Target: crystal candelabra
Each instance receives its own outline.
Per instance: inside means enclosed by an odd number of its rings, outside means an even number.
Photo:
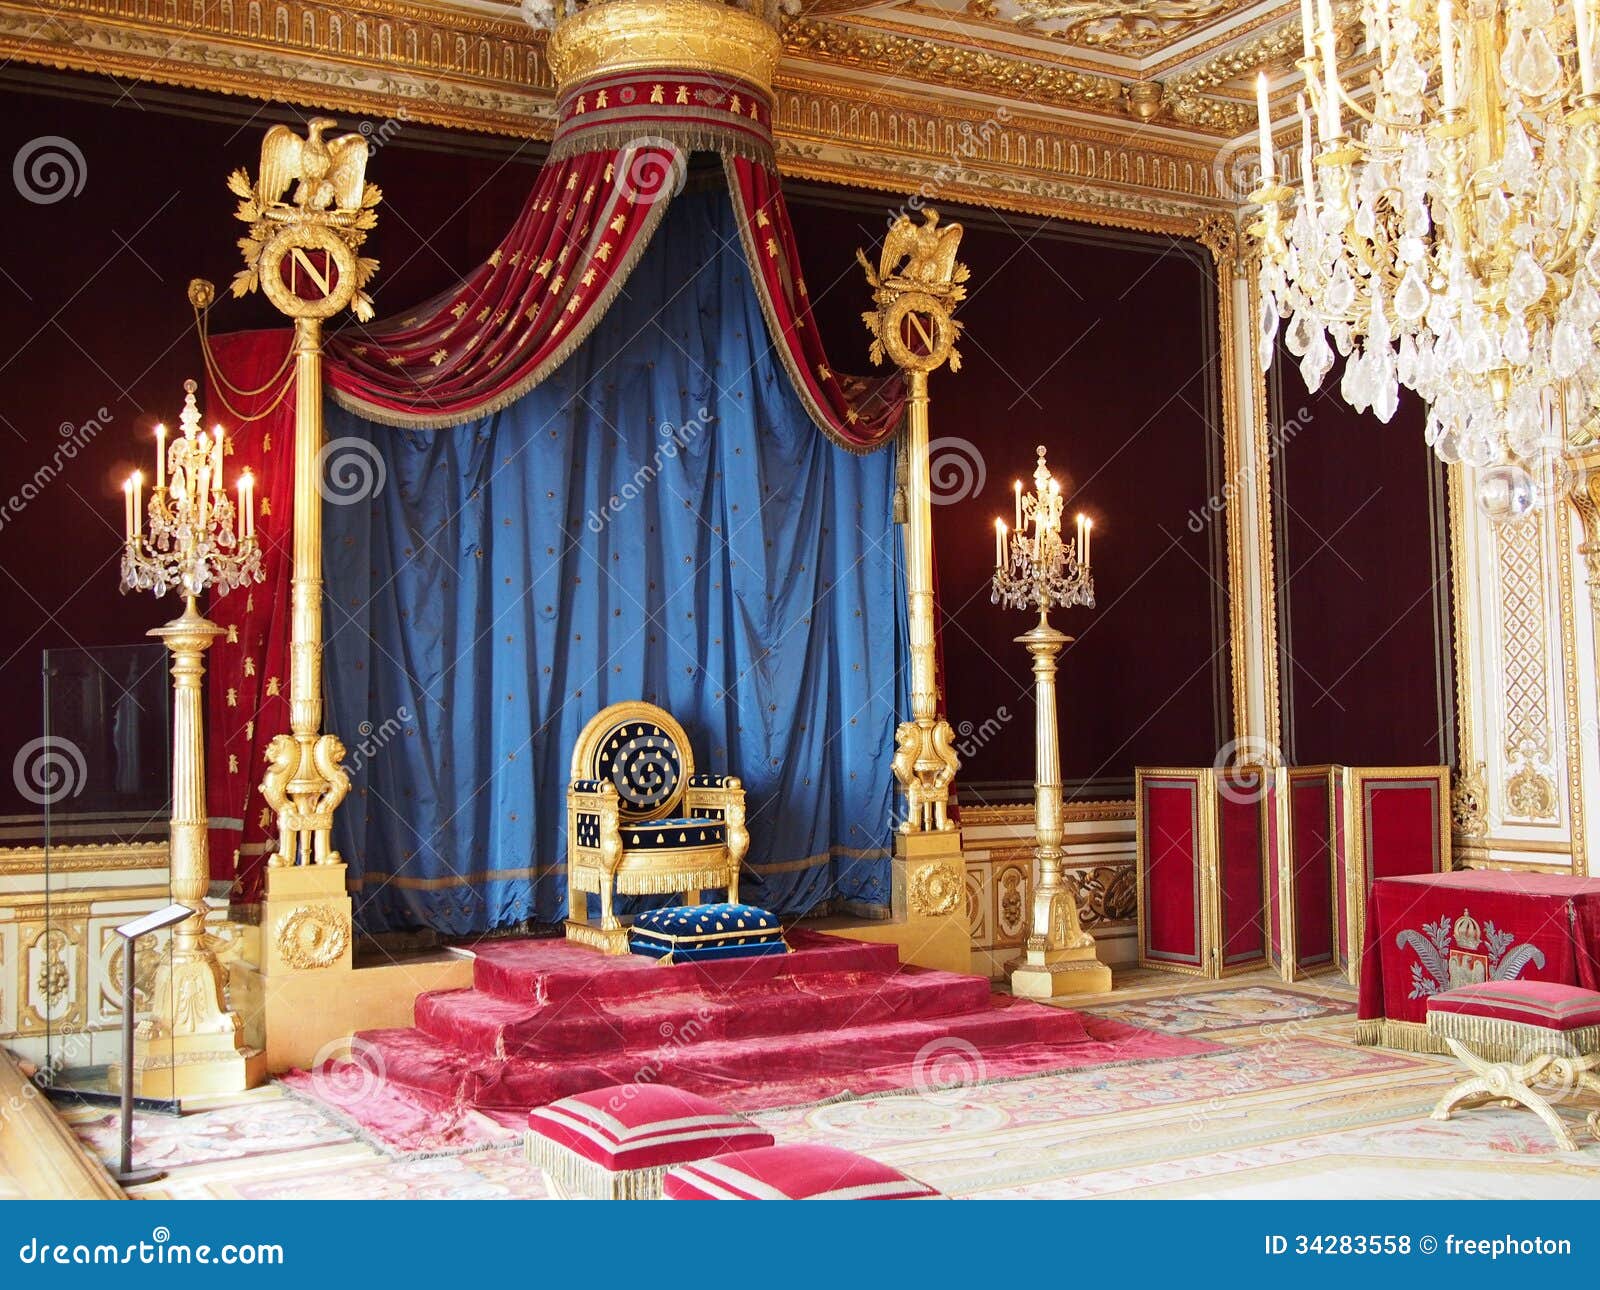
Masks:
[[[126,538],[122,563],[122,591],[150,591],[159,596],[177,588],[192,602],[210,586],[224,592],[264,577],[254,530],[253,479],[248,469],[237,480],[237,504],[224,488],[223,468],[227,445],[221,425],[205,434],[196,401],[196,382],[185,382],[185,404],[180,417],[180,434],[169,437],[165,424],[156,426],[156,474],[148,506],[149,534],[145,534],[144,473],[136,471],[124,484]]]
[[[1279,179],[1271,146],[1265,77],[1257,81],[1262,183],[1251,199],[1262,208],[1253,230],[1262,252],[1259,361],[1269,366],[1280,320],[1309,390],[1318,388],[1339,354],[1347,358],[1340,390],[1348,402],[1387,421],[1396,411],[1399,385],[1416,391],[1429,405],[1426,438],[1440,457],[1519,476],[1560,456],[1583,435],[1600,399],[1600,354],[1594,342],[1600,315],[1600,245],[1594,225],[1600,193],[1600,96],[1596,96],[1591,0],[1366,0],[1360,9],[1371,82],[1359,103],[1342,85],[1332,0],[1301,0],[1302,68],[1311,100],[1299,100],[1301,186],[1298,195]],[[1484,504],[1527,497],[1527,492],[1493,475],[1484,479]]]
[[[126,537],[122,565],[121,590],[178,591],[186,598],[183,614],[149,633],[163,641],[171,653],[174,684],[174,735],[170,861],[172,897],[193,913],[176,927],[152,990],[152,1011],[138,1022],[134,1050],[123,1058],[134,1063],[135,1085],[144,1095],[170,1098],[241,1090],[264,1078],[264,1055],[243,1047],[239,1017],[226,1007],[223,971],[206,938],[206,898],[210,877],[202,710],[204,653],[224,631],[199,613],[196,597],[209,588],[222,592],[264,578],[254,528],[253,481],[246,471],[238,479],[236,505],[224,488],[223,469],[229,446],[220,425],[210,435],[202,431],[193,380],[186,382],[180,433],[170,438],[164,425],[156,427],[156,471],[147,509],[141,472],[135,472],[124,485]]]
[[[999,518],[995,523],[996,563],[990,601],[1016,609],[1038,609],[1039,623],[1017,639],[1032,656],[1036,691],[1035,872],[1029,932],[1022,957],[1008,965],[1013,993],[1028,998],[1110,990],[1110,970],[1096,960],[1094,937],[1081,928],[1074,891],[1061,883],[1064,825],[1056,703],[1057,656],[1072,639],[1049,624],[1049,609],[1079,605],[1094,607],[1094,586],[1090,566],[1092,522],[1081,514],[1076,517],[1074,541],[1069,544],[1063,536],[1061,487],[1046,468],[1046,448],[1038,446],[1033,494],[1024,495],[1020,480],[1014,486],[1014,532]]]

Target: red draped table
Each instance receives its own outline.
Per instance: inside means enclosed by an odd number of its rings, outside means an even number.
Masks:
[[[1374,881],[1369,899],[1360,987],[1358,1041],[1423,1051],[1441,1051],[1428,1037],[1425,1025],[1427,998],[1447,989],[1488,980],[1534,979],[1600,989],[1600,880],[1538,873],[1520,874],[1481,870],[1384,878]]]

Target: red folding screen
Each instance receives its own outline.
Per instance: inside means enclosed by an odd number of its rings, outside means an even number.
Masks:
[[[1284,768],[1153,768],[1135,772],[1140,965],[1216,978],[1271,962],[1286,981],[1336,969],[1357,982],[1368,892],[1375,877],[1444,871],[1450,867],[1447,767],[1362,768],[1319,766]]]
[[[1266,781],[1261,772],[1250,768],[1221,772],[1208,768],[1139,769],[1136,773],[1137,868],[1140,920],[1140,964],[1214,978],[1259,966],[1267,957],[1265,889],[1269,840]]]

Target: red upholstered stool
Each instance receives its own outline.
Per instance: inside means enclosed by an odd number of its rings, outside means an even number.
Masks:
[[[941,1193],[885,1164],[842,1149],[818,1145],[791,1144],[740,1151],[673,1168],[666,1173],[661,1193],[668,1200],[715,1199],[759,1200],[774,1199],[861,1199],[888,1200],[936,1198]]]
[[[739,1149],[771,1146],[774,1138],[749,1120],[695,1094],[662,1085],[632,1084],[610,1086],[565,1098],[531,1112],[525,1140],[526,1158],[543,1169],[553,1188],[563,1194],[599,1199],[652,1199],[660,1197],[662,1177],[667,1167]]]
[[[1600,1077],[1593,1072],[1600,1063],[1600,993],[1570,985],[1543,981],[1493,981],[1453,989],[1428,998],[1427,1025],[1473,1073],[1443,1096],[1431,1116],[1446,1121],[1454,1109],[1492,1102],[1523,1105],[1539,1115],[1565,1150],[1577,1150],[1576,1142],[1545,1096],[1536,1092],[1537,1085],[1551,1085],[1564,1094],[1581,1089],[1600,1093]],[[1591,1112],[1587,1121],[1590,1132],[1600,1136],[1600,1112]]]

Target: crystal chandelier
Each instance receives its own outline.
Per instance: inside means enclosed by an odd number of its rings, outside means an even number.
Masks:
[[[1397,409],[1399,385],[1413,390],[1428,404],[1426,438],[1441,459],[1514,472],[1526,484],[1524,468],[1559,459],[1600,400],[1600,360],[1593,335],[1600,318],[1600,242],[1594,237],[1600,184],[1600,96],[1596,96],[1590,0],[1459,0],[1365,0],[1361,10],[1371,91],[1358,104],[1341,87],[1331,0],[1301,0],[1303,69],[1311,103],[1300,100],[1302,186],[1298,194],[1282,183],[1273,164],[1264,77],[1257,80],[1263,186],[1251,199],[1263,208],[1252,230],[1262,246],[1259,362],[1269,367],[1280,318],[1308,389],[1318,389],[1338,354],[1347,359],[1340,389],[1348,403],[1387,422]],[[1515,509],[1527,488],[1486,478]]]

